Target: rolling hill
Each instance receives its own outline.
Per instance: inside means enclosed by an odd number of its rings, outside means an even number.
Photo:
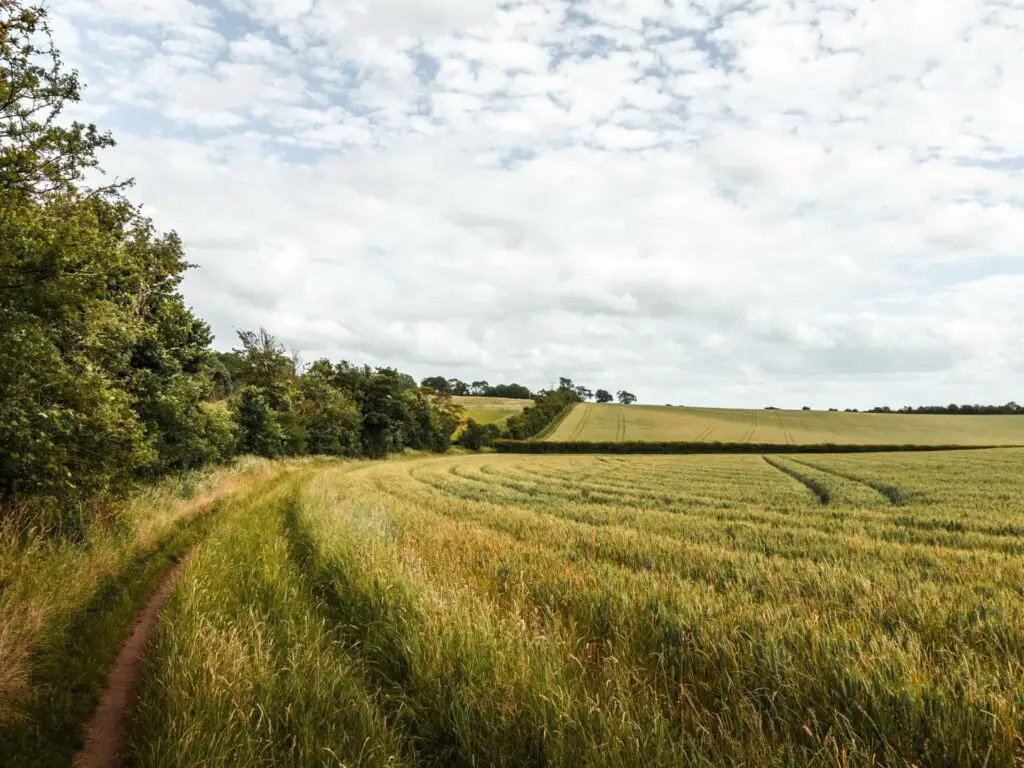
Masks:
[[[500,426],[511,416],[521,412],[524,408],[532,404],[532,400],[492,397],[466,396],[455,396],[454,400],[465,409],[465,421],[471,418],[480,424],[496,424]]]
[[[1024,445],[1024,416],[908,415],[810,411],[726,409],[635,405],[626,406],[583,403],[576,406],[544,440],[551,442],[573,441],[590,442],[660,441],[699,442],[740,442],[782,444],[834,444],[997,445]]]

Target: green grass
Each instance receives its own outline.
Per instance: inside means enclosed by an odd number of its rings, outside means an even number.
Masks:
[[[455,401],[465,409],[465,421],[471,418],[480,424],[495,424],[501,427],[509,417],[519,413],[526,407],[532,405],[532,400],[491,397],[453,397]]]
[[[561,456],[479,455],[309,466],[265,494],[224,512],[181,576],[158,632],[133,743],[137,761],[145,765],[408,764],[447,765],[1016,765],[1024,752],[1024,450],[840,456]]]
[[[578,404],[545,439],[552,442],[571,441],[604,442],[657,441],[785,444],[827,444],[954,445],[1024,445],[1024,416],[911,415],[805,411],[717,409],[658,406]]]
[[[4,765],[67,765],[80,743],[83,727],[95,707],[108,670],[137,613],[177,558],[205,535],[222,497],[242,491],[251,484],[277,476],[280,469],[258,461],[249,461],[228,469],[182,475],[143,491],[112,519],[86,528],[84,542],[72,543],[26,533],[13,522],[0,529],[0,753]]]
[[[298,765],[350,765],[399,766],[411,763],[408,744],[391,728],[374,695],[361,681],[369,672],[359,657],[349,654],[325,620],[308,577],[297,566],[287,523],[298,502],[298,477],[293,478],[224,512],[215,531],[191,558],[163,616],[141,694],[133,752],[136,764],[150,766],[228,765],[263,766]]]

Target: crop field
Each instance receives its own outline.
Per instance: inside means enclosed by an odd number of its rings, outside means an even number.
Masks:
[[[465,419],[473,418],[478,424],[495,424],[501,426],[511,416],[519,413],[527,406],[532,404],[532,400],[492,397],[458,396],[453,399],[465,409]]]
[[[728,442],[739,443],[802,444],[971,445],[1024,446],[1024,416],[917,415],[803,411],[719,409],[660,406],[578,404],[545,439],[549,441],[618,442],[633,441]]]
[[[925,454],[652,457],[467,455],[366,462],[305,462],[249,483],[246,492],[222,498],[174,587],[151,646],[129,740],[136,764],[149,766],[404,765],[1021,765],[1024,741],[1024,449]],[[43,730],[31,708],[13,719],[15,765],[42,764],[26,734]]]

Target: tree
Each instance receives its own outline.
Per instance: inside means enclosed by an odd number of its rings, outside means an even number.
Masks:
[[[302,375],[299,382],[300,405],[299,410],[306,439],[306,451],[314,455],[357,456],[361,451],[361,427],[359,410],[346,392],[334,385],[334,366],[327,360],[317,360]]]
[[[575,391],[580,400],[585,402],[593,398],[595,394],[590,390],[584,386],[579,385],[575,387]]]
[[[614,398],[612,394],[606,390],[602,389],[598,389],[595,394],[596,401],[601,404],[613,402]]]
[[[408,374],[400,372],[399,375],[399,389],[404,392],[407,391],[417,389],[418,386],[414,378]]]
[[[234,350],[238,358],[237,369],[233,376],[234,380],[240,383],[257,387],[276,397],[281,397],[290,385],[295,374],[295,366],[293,361],[286,353],[285,347],[262,326],[255,331],[239,331],[238,336],[243,348]]]
[[[493,445],[494,440],[500,436],[500,429],[494,424],[481,425],[471,418],[467,422],[466,427],[457,439],[457,444],[470,450],[478,451],[485,447]]]
[[[404,402],[407,424],[405,431],[405,442],[408,447],[439,452],[445,452],[450,448],[452,436],[462,419],[464,409],[454,401],[451,395],[427,389],[420,389],[406,393]]]
[[[456,396],[466,396],[470,395],[470,388],[468,384],[456,378],[450,378],[447,383],[448,385],[447,392]]]
[[[471,394],[475,396],[487,396],[490,392],[490,386],[487,381],[480,380],[478,381],[474,381],[470,386]]]
[[[618,403],[625,405],[633,404],[637,400],[636,396],[629,392],[624,390],[617,392]]]
[[[70,520],[81,530],[84,503],[124,493],[138,477],[193,466],[222,457],[231,432],[224,415],[201,406],[211,394],[209,328],[186,308],[177,287],[188,265],[175,233],[160,234],[122,195],[123,183],[90,190],[83,183],[85,173],[100,170],[96,153],[114,141],[91,125],[61,120],[66,107],[80,100],[77,73],[67,71],[51,41],[45,12],[16,0],[0,0],[0,360],[0,506],[27,495],[46,502],[48,525],[67,532]]]
[[[421,382],[421,386],[425,388],[430,388],[440,392],[448,393],[450,391],[448,381],[445,377],[441,376],[425,377]]]
[[[97,151],[115,144],[109,133],[101,133],[95,125],[78,122],[63,125],[59,118],[67,105],[79,102],[81,88],[77,72],[67,70],[53,42],[46,12],[43,8],[26,6],[21,0],[0,0],[0,169],[0,216],[6,216],[11,209],[29,202],[45,202],[56,196],[79,197],[83,191],[78,188],[86,172],[99,167]],[[46,279],[46,272],[28,271],[20,276],[27,280]]]
[[[236,419],[240,430],[238,451],[272,458],[284,455],[286,446],[286,437],[275,413],[261,392],[256,387],[246,386],[238,392],[236,408]]]
[[[489,388],[487,394],[496,397],[502,397],[516,399],[532,399],[533,395],[528,388],[519,384],[513,383],[511,384],[500,384]]]
[[[362,444],[365,455],[372,457],[381,457],[392,451],[399,450],[405,445],[405,437],[403,427],[406,416],[401,398],[400,380],[398,371],[390,368],[379,368],[368,376],[359,393],[358,403],[362,419]]]

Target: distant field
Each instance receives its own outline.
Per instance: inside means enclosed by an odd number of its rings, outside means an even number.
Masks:
[[[491,397],[455,397],[454,400],[465,408],[465,420],[471,418],[480,424],[493,424],[502,425],[511,416],[519,413],[527,406],[532,404],[532,400]]]
[[[904,415],[810,411],[717,409],[659,406],[582,404],[577,406],[545,440],[552,441],[659,441],[736,442],[789,444],[907,444],[930,445],[1024,445],[1024,416]]]

